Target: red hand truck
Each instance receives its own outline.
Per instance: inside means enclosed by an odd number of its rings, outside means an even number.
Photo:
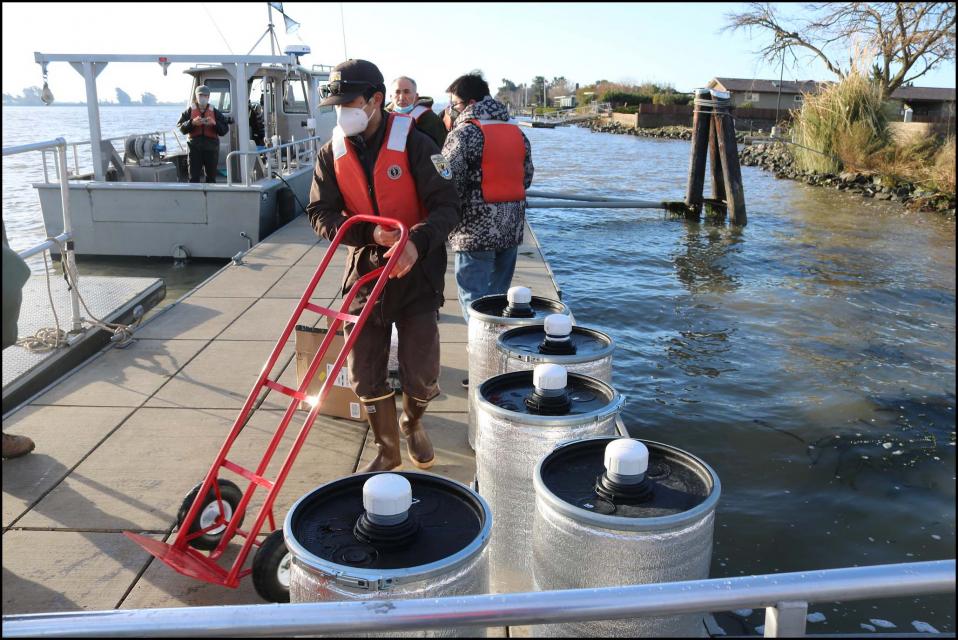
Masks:
[[[330,245],[274,348],[204,480],[188,493],[178,513],[178,531],[171,545],[128,531],[123,533],[179,573],[211,583],[236,588],[243,577],[252,574],[257,592],[266,599],[279,602],[288,601],[288,578],[289,556],[283,541],[282,529],[277,529],[272,507],[331,387],[405,248],[409,233],[403,223],[393,219],[367,215],[347,217]],[[311,303],[310,299],[348,229],[361,221],[398,229],[400,236],[387,263],[363,276],[353,285],[343,300],[338,311]],[[255,471],[242,467],[226,457],[253,411],[253,407],[263,387],[290,396],[290,404]],[[269,377],[289,336],[306,309],[331,319],[329,328],[298,389],[292,389]],[[348,322],[354,325],[319,392],[275,480],[265,479],[264,474],[301,401],[313,402],[305,393],[340,326]],[[256,487],[264,487],[268,493],[249,530],[239,529]],[[246,539],[229,569],[221,567],[218,562],[235,534]],[[360,288],[374,279],[376,283],[357,316],[346,312]],[[222,467],[249,480],[245,493],[233,482],[218,477]],[[272,532],[260,543],[258,535],[267,518]],[[258,547],[251,569],[242,569],[253,547]],[[196,549],[210,551],[207,556]]]

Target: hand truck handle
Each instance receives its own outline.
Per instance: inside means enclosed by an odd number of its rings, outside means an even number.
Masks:
[[[408,230],[405,224],[398,220],[391,218],[372,215],[353,215],[347,217],[345,222],[339,228],[331,244],[331,248],[339,245],[343,236],[350,227],[359,222],[366,222],[396,229],[400,231],[400,238],[397,242],[402,249],[408,237]]]

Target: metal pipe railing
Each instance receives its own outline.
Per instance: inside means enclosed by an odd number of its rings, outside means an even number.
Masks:
[[[321,141],[321,136],[311,136],[300,140],[296,140],[276,146],[271,146],[264,150],[255,149],[246,151],[235,150],[228,153],[226,158],[227,174],[227,186],[233,186],[232,158],[236,156],[257,156],[265,154],[267,158],[267,167],[272,168],[270,157],[275,154],[276,158],[276,172],[280,172],[283,159],[283,149],[290,149],[286,152],[287,158],[287,169],[292,165],[292,148],[297,146],[306,151],[311,162],[315,159],[316,149],[313,141]],[[244,186],[251,186],[251,180],[248,176]],[[301,150],[296,157],[300,157]]]
[[[766,606],[773,623],[766,626],[766,638],[778,629],[800,634],[805,631],[794,616],[807,609],[807,602],[842,601],[955,592],[956,561],[948,560],[628,586],[404,600],[389,600],[199,607],[12,615],[3,617],[4,637],[69,636],[73,637],[154,636],[262,636],[375,633],[415,629],[542,624],[700,613]]]
[[[64,270],[69,272],[74,286],[70,287],[72,314],[72,331],[77,332],[82,330],[78,286],[78,277],[73,246],[72,216],[70,211],[69,178],[66,156],[67,143],[63,137],[52,140],[4,148],[1,155],[6,156],[35,151],[42,151],[44,160],[44,172],[46,180],[46,151],[55,148],[60,189],[63,224],[63,232],[54,238],[50,238],[18,254],[23,259],[64,243],[66,250],[61,255]]]
[[[618,208],[641,209],[666,209],[665,203],[660,201],[629,200],[619,201],[586,201],[564,202],[527,200],[526,208],[531,209],[545,209],[558,208],[571,209],[594,208],[608,208],[613,209]]]

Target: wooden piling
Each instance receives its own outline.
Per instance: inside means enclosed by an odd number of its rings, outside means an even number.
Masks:
[[[719,153],[724,180],[726,201],[731,223],[735,225],[747,225],[747,220],[740,166],[737,153],[737,146],[733,121],[731,116],[728,112],[728,106],[716,107],[716,111],[713,115],[713,122],[716,130]]]
[[[685,201],[687,209],[686,216],[693,219],[698,219],[702,209],[706,159],[708,144],[710,124],[709,108],[695,104],[693,114],[693,126],[691,152],[687,184],[687,191]],[[705,89],[697,89],[695,93],[696,100],[705,99],[709,96],[709,91]]]
[[[711,175],[712,199],[722,201],[726,199],[724,180],[721,161],[719,155],[719,149],[717,135],[717,128],[714,123],[714,117],[712,117],[710,123],[710,131],[708,152],[711,169]]]

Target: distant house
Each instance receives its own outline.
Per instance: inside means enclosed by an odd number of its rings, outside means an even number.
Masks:
[[[956,92],[955,88],[940,88],[907,86],[898,88],[891,94],[891,101],[898,104],[902,114],[906,105],[912,109],[915,121],[923,121],[930,122],[955,118]]]
[[[899,114],[903,114],[906,103],[913,111],[915,121],[926,121],[947,120],[955,117],[956,90],[952,88],[916,87],[901,87],[893,92],[889,101],[898,105]],[[729,78],[715,77],[705,86],[729,92],[736,107],[748,102],[752,107],[775,109],[779,101],[779,80]],[[806,81],[785,81],[781,83],[780,109],[793,109],[801,106],[804,94],[816,92],[832,82]]]
[[[554,108],[572,108],[576,106],[576,96],[572,95],[568,96],[554,96],[552,99]]]
[[[756,108],[764,108],[775,109],[779,102],[779,80],[729,78],[715,77],[706,86],[731,93],[733,105],[738,106],[747,103]],[[827,83],[809,80],[805,81],[785,81],[781,83],[781,92],[780,109],[793,109],[801,106],[803,94],[816,92]]]

